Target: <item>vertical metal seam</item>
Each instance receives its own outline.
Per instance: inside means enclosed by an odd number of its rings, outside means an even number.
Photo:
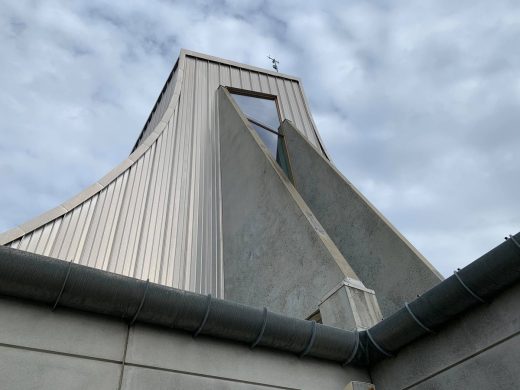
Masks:
[[[181,154],[179,169],[179,189],[176,207],[177,219],[177,224],[180,228],[174,240],[175,246],[174,257],[179,260],[178,272],[173,275],[176,287],[183,289],[185,280],[185,274],[187,266],[186,251],[186,246],[185,242],[187,234],[186,233],[187,228],[186,221],[188,217],[189,202],[187,206],[184,203],[188,202],[189,193],[188,182],[188,169],[190,161],[190,152],[191,133],[186,123],[189,115],[190,105],[190,95],[188,71],[192,70],[188,65],[188,60],[186,60],[186,75],[185,75],[181,93],[182,99],[179,113],[182,117],[178,131],[182,132],[180,148]]]
[[[41,230],[41,232],[36,241],[36,243],[34,247],[34,251],[36,254],[37,247],[38,249],[39,244],[44,232],[44,230],[47,225],[48,224],[44,224],[33,232],[33,233],[39,230]]]
[[[74,237],[75,237],[78,226],[80,221],[81,213],[83,212],[83,208],[85,204],[85,201],[80,204],[72,209],[71,211],[75,212],[79,210],[77,219],[73,224],[72,228],[72,232],[69,232],[70,241],[66,250],[63,254],[63,258],[67,260],[74,260],[69,258],[69,254],[73,248]],[[72,219],[71,217],[71,221],[72,223]],[[70,223],[69,226],[70,228]]]
[[[126,189],[126,185],[128,181],[128,172],[126,171],[120,174],[116,180],[121,180],[121,184],[114,203],[111,204],[111,207],[114,208],[112,219],[114,219],[111,224],[108,232],[107,243],[106,247],[105,252],[102,256],[104,258],[103,263],[102,269],[109,269],[110,265],[110,260],[114,242],[117,230],[117,225],[121,211],[122,203],[123,205],[124,192]]]
[[[65,229],[62,231],[66,232],[70,223],[70,217],[68,217],[66,224],[66,228],[63,224],[61,224],[54,241],[53,246],[51,250],[52,255],[54,251],[57,248],[57,252],[55,258],[60,253],[63,246],[64,240],[61,240],[61,244],[60,242],[59,244],[57,239],[60,234],[61,228]],[[63,215],[63,220],[68,216],[70,215],[70,210]],[[58,245],[57,247],[55,246]]]
[[[110,208],[112,204],[114,195],[116,190],[115,181],[106,187],[105,201],[107,204],[107,206],[102,208],[99,216],[99,220],[97,224],[98,229],[95,237],[99,237],[97,241],[94,242],[93,248],[95,248],[94,262],[94,268],[101,268],[98,266],[100,250],[100,246],[106,233],[107,225],[107,221],[109,220]]]
[[[165,147],[165,152],[164,167],[162,179],[162,187],[160,200],[161,208],[159,214],[161,217],[159,226],[157,228],[157,235],[158,237],[157,244],[154,244],[156,256],[155,283],[162,283],[164,269],[166,261],[163,256],[163,250],[166,239],[166,231],[164,227],[167,225],[168,215],[169,217],[168,210],[169,212],[168,204],[171,185],[171,170],[173,155],[173,145],[174,135],[171,131],[171,124],[172,120],[171,116],[167,123],[167,127],[164,131],[168,141]]]
[[[127,199],[130,195],[128,189],[130,178],[131,166],[123,173],[127,175],[127,179],[125,183],[124,188],[122,191],[122,197],[120,205],[120,209],[118,213],[117,221],[115,223],[115,228],[116,232],[112,240],[110,251],[108,255],[108,263],[113,263],[115,260],[115,263],[112,268],[115,270],[118,262],[119,249],[117,252],[114,252],[115,247],[117,242],[116,237],[118,233],[122,236],[123,232],[123,229],[119,229],[124,212],[123,208]],[[124,216],[124,220],[126,221],[128,214],[128,209]],[[122,244],[122,238],[119,243],[119,248]],[[133,181],[132,186],[133,188]]]
[[[127,261],[125,256],[121,256],[121,249],[127,231],[130,236],[131,227],[135,213],[131,213],[130,203],[132,202],[135,185],[139,185],[138,169],[139,159],[129,168],[128,173],[127,185],[125,189],[125,197],[121,205],[120,218],[124,213],[124,218],[121,226],[121,219],[118,224],[121,228],[119,234],[119,244],[116,252],[114,251],[117,240],[115,238],[113,243],[112,254],[115,258],[113,268],[116,273],[118,269],[121,258],[123,262],[122,270],[124,270],[124,262]],[[131,223],[127,223],[130,215]]]
[[[144,208],[142,218],[140,222],[141,228],[139,234],[139,238],[137,241],[137,252],[136,261],[134,265],[134,269],[133,276],[140,279],[140,277],[137,277],[138,263],[140,261],[140,257],[142,253],[142,244],[143,236],[145,233],[143,227],[147,218],[149,205],[150,189],[152,181],[153,173],[152,173],[157,153],[156,149],[157,147],[157,141],[156,139],[150,147],[150,153],[152,153],[152,160],[148,168],[147,177],[148,179],[146,185],[147,189],[146,194],[142,207]]]
[[[181,179],[180,170],[182,163],[180,157],[180,153],[178,153],[177,160],[175,165],[172,170],[172,174],[176,175],[172,179],[172,185],[173,200],[170,200],[171,214],[171,221],[173,227],[175,219],[179,217],[180,196],[181,189],[180,188]],[[177,238],[179,234],[176,230],[175,237],[171,232],[171,228],[169,228],[170,235],[169,239],[167,259],[169,260],[169,267],[171,267],[171,272],[167,272],[167,279],[171,273],[170,286],[177,286],[175,283],[175,276],[176,272],[175,269],[177,261],[177,257],[175,256],[177,247]],[[175,130],[175,137],[174,153],[179,150],[183,143],[180,126],[181,108],[181,96],[179,96],[178,106],[176,107]],[[173,194],[173,189],[175,190]]]
[[[159,260],[158,256],[154,256],[154,252],[156,247],[156,242],[159,242],[160,238],[159,232],[162,221],[162,216],[165,212],[160,208],[162,207],[161,200],[164,182],[164,173],[166,170],[166,150],[169,140],[169,132],[166,130],[161,133],[158,142],[160,138],[160,144],[158,148],[157,164],[155,168],[155,182],[153,188],[154,189],[150,206],[151,209],[147,234],[145,253],[143,265],[143,273],[156,282],[156,274]]]
[[[197,207],[195,208],[197,221],[197,228],[193,230],[195,234],[194,245],[196,271],[193,278],[194,282],[194,291],[202,294],[202,273],[203,268],[202,241],[204,238],[204,225],[203,216],[205,211],[204,206],[204,199],[205,195],[204,186],[205,157],[203,147],[204,149],[204,101],[206,98],[202,92],[206,86],[199,74],[202,76],[204,64],[208,62],[198,58],[197,62],[199,70],[196,74],[196,79],[199,79],[197,94],[197,111],[201,114],[197,116],[198,120],[198,128],[193,128],[197,133],[198,140],[197,151],[197,162],[198,168],[195,175],[197,192]]]
[[[153,251],[155,227],[157,222],[156,218],[158,211],[157,197],[160,192],[160,178],[162,169],[161,164],[163,156],[163,149],[165,145],[164,132],[156,140],[154,161],[151,166],[151,178],[149,190],[149,195],[146,206],[146,218],[144,224],[145,230],[141,246],[142,246],[140,266],[141,268],[140,274],[142,279],[150,277],[152,257],[151,256],[151,251]]]
[[[213,88],[212,79],[213,81],[211,64],[208,60],[206,72],[206,85],[205,92],[207,96],[206,101],[206,119],[204,129],[205,138],[204,147],[204,189],[205,198],[204,202],[207,212],[203,214],[203,224],[204,230],[203,239],[201,242],[202,254],[204,261],[204,271],[201,277],[201,292],[208,294],[213,294],[209,285],[208,274],[211,270],[212,258],[210,250],[211,250],[212,235],[211,228],[213,208],[211,204],[213,195],[212,182],[212,170],[213,148],[212,139],[213,127],[211,122],[212,116],[211,108],[212,96],[210,93],[210,84]]]
[[[129,250],[130,244],[123,245],[124,242],[128,242],[134,227],[134,219],[138,211],[130,206],[136,204],[141,181],[140,171],[141,172],[144,159],[144,154],[134,163],[129,171],[129,176],[128,181],[131,182],[129,190],[127,187],[128,194],[127,203],[122,205],[122,210],[125,214],[124,220],[122,226],[122,230],[120,234],[120,238],[119,247],[115,253],[116,257],[116,262],[114,266],[115,273],[119,271],[124,274],[129,274],[126,269],[133,260],[132,257],[127,255]]]
[[[77,246],[75,250],[74,258],[75,258],[77,263],[81,263],[81,255],[84,245],[86,238],[86,232],[90,223],[91,210],[93,211],[93,202],[95,207],[94,197],[97,195],[94,195],[88,199],[88,208],[85,216],[85,220],[78,237],[78,242]]]
[[[50,255],[52,248],[53,244],[54,246],[55,239],[62,222],[62,217],[59,217],[53,221],[52,227],[44,249],[44,255]]]
[[[187,117],[191,114],[191,118],[186,118],[185,120],[190,120],[191,125],[186,132],[190,135],[187,138],[186,144],[188,148],[189,155],[186,156],[187,169],[186,180],[186,189],[184,193],[187,204],[185,208],[186,213],[184,214],[185,220],[183,223],[185,224],[185,228],[183,232],[182,249],[185,260],[183,263],[184,267],[183,272],[183,285],[179,288],[189,290],[189,273],[191,272],[191,251],[189,246],[191,227],[190,229],[191,214],[190,210],[192,206],[191,196],[192,192],[192,183],[191,179],[193,166],[192,162],[193,158],[194,138],[193,130],[195,113],[194,112],[195,88],[196,81],[193,81],[193,86],[186,85],[187,90],[190,91],[192,95],[187,95],[187,101],[191,100],[191,109],[186,105]],[[195,70],[193,66],[190,66],[190,75],[195,74]]]
[[[191,284],[193,268],[193,247],[194,219],[195,187],[193,176],[197,169],[194,169],[196,158],[196,145],[197,145],[195,128],[197,83],[196,73],[197,69],[197,61],[193,59],[192,73],[193,77],[192,82],[191,116],[190,121],[191,121],[190,132],[191,135],[189,172],[188,179],[188,186],[189,191],[187,211],[187,233],[185,245],[186,245],[186,265],[188,266],[185,271],[184,289],[191,290],[192,286]]]
[[[165,208],[164,212],[166,216],[163,226],[163,238],[159,256],[161,260],[161,266],[159,274],[159,279],[160,283],[167,284],[166,280],[168,273],[168,269],[170,261],[169,257],[165,256],[165,252],[168,238],[168,228],[170,224],[170,220],[174,217],[170,214],[173,207],[171,204],[171,197],[173,185],[174,174],[175,170],[173,166],[174,164],[174,153],[177,133],[173,129],[174,125],[171,125],[169,120],[167,131],[172,132],[169,151],[170,157],[168,165],[169,169],[169,176]],[[174,123],[175,114],[175,110],[172,115],[171,122]]]
[[[82,253],[82,258],[85,254],[85,263],[90,266],[90,261],[94,244],[96,238],[99,225],[95,220],[96,215],[100,218],[101,214],[106,198],[108,186],[99,192],[99,198],[101,198],[101,203],[98,198],[98,200],[95,207],[85,241],[89,243],[89,249],[85,245]],[[88,251],[88,254],[85,252],[84,251]]]
[[[220,131],[220,109],[219,111],[220,102],[219,93],[216,96],[216,105],[215,112],[216,114],[217,146],[218,180],[217,186],[218,196],[218,227],[219,231],[218,246],[218,265],[219,269],[217,283],[220,288],[218,293],[221,299],[225,299],[225,280],[223,260],[223,233],[222,222],[223,218],[222,203],[222,175],[221,152],[221,146],[220,142],[221,138]]]

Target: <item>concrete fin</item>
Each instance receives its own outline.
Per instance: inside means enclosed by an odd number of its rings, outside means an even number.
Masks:
[[[417,295],[429,289],[441,281],[442,277],[433,267],[339,171],[312,145],[303,137],[290,121],[284,121],[280,128],[285,140],[296,188],[333,241],[365,285],[375,291],[383,314],[387,316],[401,308],[405,301],[413,300]]]
[[[254,130],[250,126],[227,90],[221,86],[218,92],[218,103],[221,156],[223,235],[224,291],[225,298],[252,305],[264,305],[271,309],[285,314],[304,318],[316,310],[323,296],[346,277],[358,278],[299,194],[273,158]]]

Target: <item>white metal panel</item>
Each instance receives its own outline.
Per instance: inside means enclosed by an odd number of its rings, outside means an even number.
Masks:
[[[35,251],[42,234],[43,228],[39,228],[32,233],[26,248],[25,249],[26,251],[33,252]]]
[[[38,253],[42,253],[43,255],[50,256],[51,251],[63,219],[61,216],[46,226],[51,225],[51,233],[50,233],[48,241],[44,249],[42,249],[42,252],[36,252]]]

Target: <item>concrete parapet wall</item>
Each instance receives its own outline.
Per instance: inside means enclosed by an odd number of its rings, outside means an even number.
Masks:
[[[205,337],[194,339],[188,333],[138,324],[129,328],[126,323],[110,318],[83,312],[59,308],[53,313],[48,307],[17,299],[0,297],[0,389],[48,390],[67,389],[117,390],[122,389],[215,389],[238,390],[261,389],[342,389],[351,381],[368,381],[368,375],[365,370],[308,358],[300,359],[295,355],[259,348],[251,351],[247,346]]]
[[[369,288],[374,290],[384,316],[388,316],[403,306],[403,302],[415,299],[416,295],[429,289],[441,281],[442,277],[417,251],[363,196],[315,147],[305,140],[297,129],[288,121],[284,121],[280,130],[284,134],[296,188],[362,282]]]
[[[377,390],[397,390],[402,389],[427,390],[431,389],[440,390],[463,389],[483,390],[496,389],[520,389],[520,285],[517,284],[494,299],[491,303],[480,306],[448,324],[437,333],[419,340],[401,350],[396,357],[382,361],[370,370]]]

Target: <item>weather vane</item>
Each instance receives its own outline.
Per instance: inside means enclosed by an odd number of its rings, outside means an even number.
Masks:
[[[275,69],[277,73],[278,71],[278,67],[279,61],[278,61],[274,58],[272,58],[269,54],[268,58],[272,61],[272,65],[273,69]]]

